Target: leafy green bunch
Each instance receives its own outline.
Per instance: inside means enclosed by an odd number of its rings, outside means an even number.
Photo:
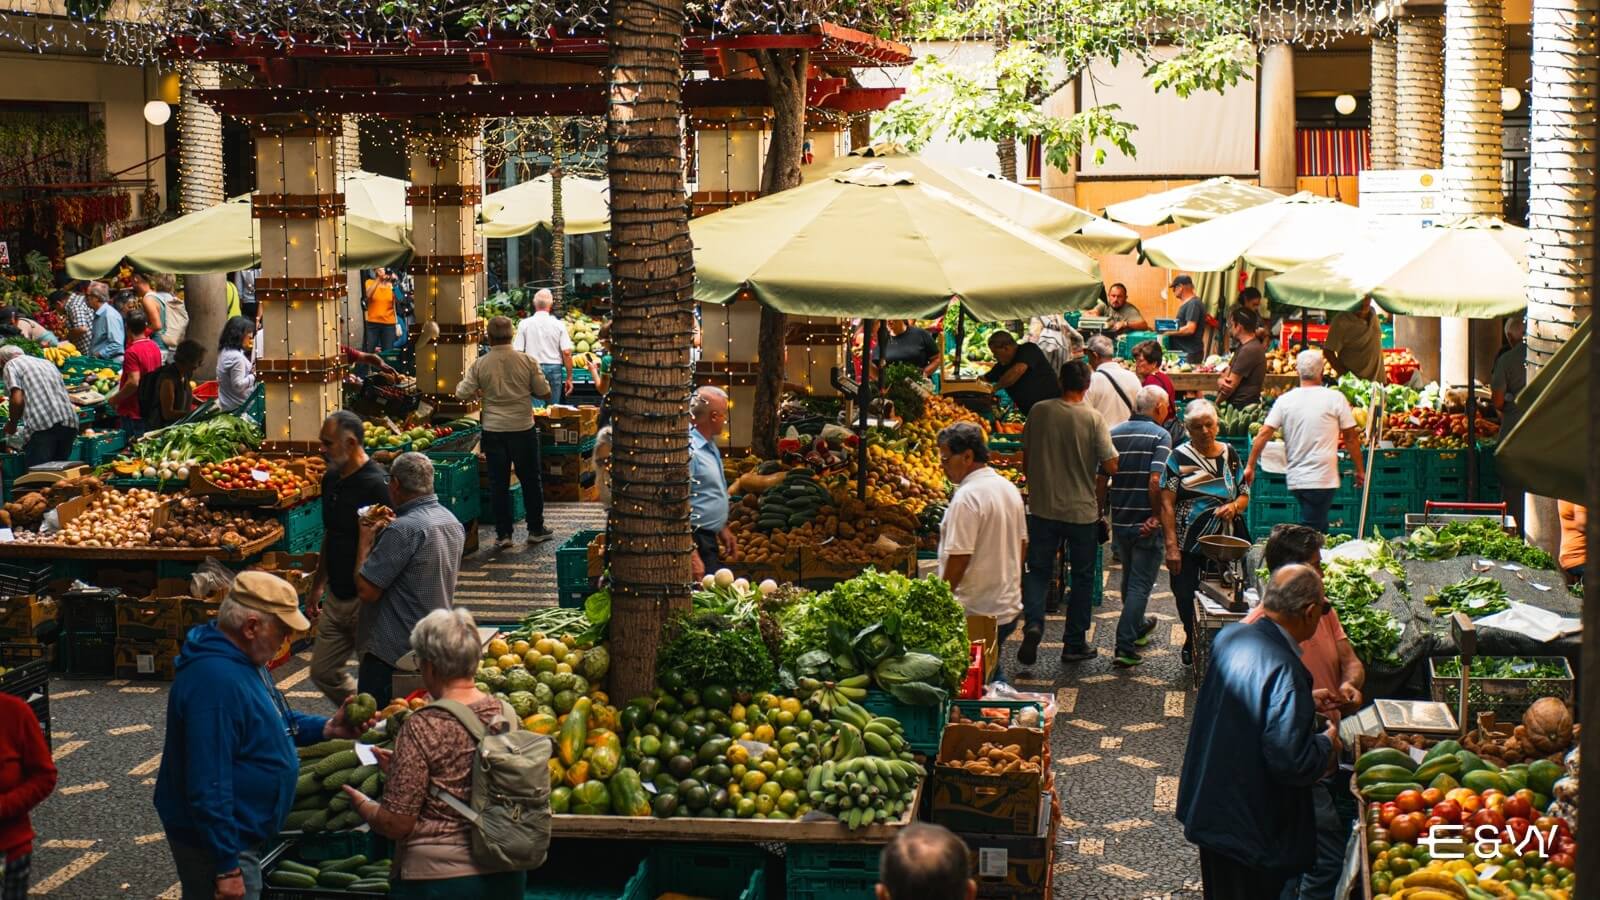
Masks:
[[[829,647],[829,628],[836,627],[853,636],[872,626],[890,620],[899,621],[899,641],[907,651],[928,654],[942,659],[945,687],[955,690],[966,669],[969,649],[964,610],[951,594],[948,584],[938,578],[912,579],[898,573],[883,573],[871,569],[784,611],[782,622],[784,628],[783,663],[792,667],[806,652]]]

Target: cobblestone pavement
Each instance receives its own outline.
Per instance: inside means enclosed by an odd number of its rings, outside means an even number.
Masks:
[[[1030,670],[1017,666],[1012,640],[1004,663],[1018,689],[1054,692],[1060,707],[1051,744],[1061,802],[1054,894],[1058,898],[1198,898],[1198,859],[1172,815],[1193,694],[1188,670],[1179,665],[1181,631],[1163,575],[1149,611],[1161,618],[1143,665],[1131,670],[1116,670],[1109,659],[1120,596],[1108,589],[1104,606],[1096,610],[1090,638],[1100,655],[1093,661],[1063,665],[1059,661],[1064,616],[1051,616],[1037,665]],[[53,748],[60,772],[59,789],[33,814],[38,837],[33,863],[33,894],[77,898],[177,898],[176,876],[150,799],[160,759],[167,688],[164,683],[56,680],[51,683]],[[511,621],[531,605],[549,605],[554,599],[553,549],[573,531],[604,524],[598,506],[552,506],[547,519],[558,540],[540,546],[497,552],[488,547],[493,529],[484,529],[485,546],[464,567],[457,599],[487,621]],[[293,707],[324,712],[328,706],[308,680],[309,652],[303,652],[273,673]],[[1112,568],[1107,582],[1116,587],[1121,571]]]

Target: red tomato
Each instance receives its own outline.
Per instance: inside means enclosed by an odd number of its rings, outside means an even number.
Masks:
[[[1414,843],[1421,832],[1420,824],[1407,816],[1396,818],[1389,827],[1390,839],[1395,843]]]
[[[1505,826],[1505,817],[1498,811],[1491,809],[1481,809],[1469,819],[1468,825],[1474,830],[1483,825],[1491,825],[1498,831]]]
[[[1547,859],[1547,865],[1550,867],[1558,867],[1572,870],[1575,864],[1575,853],[1564,851],[1550,855]]]
[[[1392,822],[1400,813],[1400,809],[1393,801],[1383,803],[1380,809],[1379,817],[1379,821],[1382,826],[1388,827]]]
[[[1430,787],[1422,791],[1422,798],[1425,805],[1430,807],[1439,803],[1444,799],[1442,790]]]
[[[1454,801],[1447,800],[1436,804],[1432,809],[1433,815],[1439,817],[1452,824],[1460,824],[1462,811],[1460,804]]]
[[[1459,801],[1463,811],[1463,815],[1468,816],[1482,809],[1483,805],[1482,799],[1477,795],[1474,794],[1470,795],[1463,795]]]
[[[1511,817],[1506,820],[1505,831],[1506,841],[1514,845],[1519,844],[1528,833],[1531,828],[1531,823],[1524,817]]]
[[[1532,818],[1532,806],[1529,800],[1519,796],[1514,796],[1507,799],[1503,806],[1503,811],[1509,821],[1516,819],[1528,820]]]
[[[1427,818],[1424,823],[1422,833],[1427,834],[1434,834],[1433,829],[1438,826],[1452,824],[1442,817],[1435,815]],[[1446,836],[1441,833],[1440,836]]]
[[[1422,793],[1415,790],[1407,790],[1400,793],[1394,801],[1401,810],[1408,813],[1421,810],[1424,804]]]

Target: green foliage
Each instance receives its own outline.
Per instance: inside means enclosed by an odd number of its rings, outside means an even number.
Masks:
[[[917,385],[925,383],[921,371],[913,365],[897,362],[885,367],[883,375],[883,394],[894,403],[895,409],[903,419],[909,422],[921,421],[925,410],[925,397]]]
[[[775,676],[775,666],[757,625],[753,620],[738,625],[716,614],[681,615],[669,624],[667,641],[660,651],[657,662],[658,676],[673,673],[687,685],[698,688],[710,684],[732,685],[753,690],[764,690],[771,686]]]
[[[40,308],[39,299],[47,296],[53,287],[53,274],[49,257],[36,251],[29,251],[23,260],[25,272],[12,275],[0,271],[0,305],[13,306],[26,315],[36,314]]]
[[[873,569],[784,610],[782,621],[784,628],[783,663],[797,670],[796,661],[805,653],[829,647],[829,628],[836,626],[852,636],[871,626],[893,619],[899,622],[901,643],[907,651],[929,654],[941,658],[944,687],[955,689],[966,669],[968,648],[964,610],[951,594],[948,583],[936,578],[913,580],[897,573],[880,573]]]
[[[1406,542],[1407,553],[1413,558],[1427,560],[1447,559],[1458,556],[1473,555],[1501,561],[1511,562],[1539,569],[1556,569],[1556,561],[1550,554],[1506,533],[1492,519],[1472,519],[1448,523],[1436,531],[1428,526],[1417,528]]]
[[[1372,605],[1381,597],[1383,589],[1371,576],[1352,567],[1333,567],[1325,573],[1325,594],[1336,610],[1341,624],[1357,656],[1368,666],[1379,662],[1396,667],[1401,662],[1395,654],[1402,630],[1391,614]]]

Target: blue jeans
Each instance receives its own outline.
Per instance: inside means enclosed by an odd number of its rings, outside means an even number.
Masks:
[[[370,353],[378,353],[388,349],[393,345],[396,334],[396,327],[394,323],[376,323],[368,321],[364,323],[364,331],[363,350]]]
[[[179,877],[183,900],[212,900],[215,895],[217,868],[214,855],[209,847],[190,843],[168,832],[167,839]],[[258,900],[262,890],[262,878],[260,854],[255,848],[239,853],[239,867],[243,876],[245,900]]]
[[[1300,505],[1300,523],[1321,533],[1327,534],[1330,510],[1336,489],[1311,489],[1309,490],[1295,490],[1291,492]]]
[[[997,661],[994,676],[992,681],[1004,681],[1003,664],[1003,647],[1008,638],[1013,634],[1023,620],[1020,616],[1008,623],[999,625],[997,630],[996,653],[1000,655],[1000,660]]]
[[[540,364],[541,369],[551,388],[551,397],[547,402],[551,405],[561,404],[563,397],[563,390],[566,376],[564,364]]]
[[[1023,583],[1024,617],[1026,626],[1044,628],[1046,597],[1061,546],[1066,544],[1070,566],[1070,586],[1067,599],[1067,619],[1064,640],[1064,653],[1082,652],[1087,649],[1086,638],[1091,618],[1095,564],[1098,551],[1096,523],[1070,523],[1028,515],[1028,547],[1027,570]]]
[[[1143,538],[1137,532],[1115,533],[1113,538],[1123,567],[1121,587],[1122,599],[1122,611],[1117,624],[1115,646],[1118,656],[1136,652],[1135,640],[1139,638],[1149,598],[1164,560],[1164,546],[1162,533],[1158,530]]]

